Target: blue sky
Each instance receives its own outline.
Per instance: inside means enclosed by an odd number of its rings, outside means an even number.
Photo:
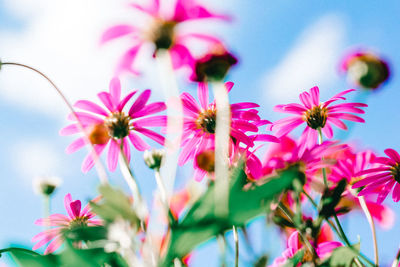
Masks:
[[[400,97],[399,83],[397,72],[400,62],[398,50],[400,22],[398,18],[400,3],[394,0],[381,2],[375,1],[266,1],[262,0],[244,1],[224,1],[209,4],[219,10],[234,15],[234,24],[214,27],[216,34],[223,37],[234,52],[238,55],[240,62],[229,78],[236,83],[231,95],[231,102],[252,101],[260,103],[262,116],[270,120],[281,118],[281,114],[273,114],[272,106],[297,100],[298,93],[315,85],[320,86],[323,100],[342,90],[353,87],[336,71],[340,58],[349,48],[356,46],[370,47],[388,58],[394,73],[389,83],[379,92],[367,95],[353,94],[352,99],[365,99],[369,105],[365,117],[367,124],[356,125],[347,139],[355,140],[363,147],[371,148],[380,153],[387,147],[399,149],[398,136],[400,115],[397,102]],[[66,155],[63,150],[73,138],[58,136],[58,130],[66,124],[65,117],[67,110],[45,82],[24,70],[5,68],[0,72],[0,122],[3,126],[0,135],[0,160],[2,167],[0,173],[0,208],[4,212],[0,224],[0,247],[12,244],[31,246],[30,239],[41,229],[32,223],[41,215],[41,199],[32,192],[31,180],[33,176],[46,174],[62,176],[64,183],[54,197],[53,208],[54,212],[63,212],[62,198],[68,192],[72,192],[74,198],[88,199],[94,196],[98,181],[94,170],[85,175],[80,172],[80,163],[87,151]],[[129,18],[130,14],[121,8],[126,1],[86,0],[62,2],[56,1],[38,0],[34,5],[27,0],[0,0],[0,58],[28,63],[37,66],[49,74],[71,99],[93,98],[96,92],[107,89],[115,60],[120,53],[117,48],[102,48],[97,45],[98,36],[105,27],[121,18]],[[367,223],[361,215],[343,222],[353,241],[357,241],[357,235],[361,235],[362,249],[372,257],[372,248],[367,245],[371,240]],[[399,245],[398,239],[391,237],[400,235],[398,229],[387,231],[378,230],[381,257],[391,261]],[[149,196],[155,187],[151,172],[142,164],[141,153],[134,153],[133,165],[143,191]],[[262,222],[258,221],[252,225],[257,254],[269,250],[279,254],[281,249],[267,247],[272,235],[269,231],[257,236]],[[141,78],[123,80],[125,90],[132,88],[154,88],[158,86],[151,78],[151,66],[147,66],[148,74]],[[194,258],[194,266],[201,266],[203,257],[215,262],[217,258],[215,241],[200,248]],[[112,182],[124,186],[118,172],[112,175]],[[398,213],[399,209],[389,198],[385,201]],[[182,181],[188,170],[180,172]],[[156,91],[153,100],[161,97]]]

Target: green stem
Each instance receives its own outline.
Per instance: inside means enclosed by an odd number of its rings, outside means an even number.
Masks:
[[[50,195],[43,195],[43,208],[44,218],[48,218],[50,215]],[[50,229],[50,225],[48,224],[47,224],[44,226],[46,230]]]
[[[217,240],[219,247],[220,253],[220,257],[221,267],[225,267],[226,265],[226,242],[225,237],[222,233],[221,235],[217,236]]]
[[[238,267],[239,265],[239,245],[238,232],[236,226],[233,225],[233,234],[235,245],[235,267]]]
[[[8,247],[10,248],[0,249],[0,256],[3,253],[7,252],[18,251],[25,252],[25,253],[37,256],[41,256],[42,255],[38,253],[27,249],[15,247]]]
[[[370,212],[368,208],[364,197],[362,196],[358,198],[363,211],[364,211],[364,213],[370,226],[373,239],[374,254],[375,260],[375,265],[379,265],[378,246],[377,242],[376,231],[374,221]]]

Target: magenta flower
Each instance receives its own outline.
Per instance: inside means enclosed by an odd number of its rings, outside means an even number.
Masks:
[[[392,190],[393,189],[392,197],[394,202],[398,202],[400,199],[400,155],[394,150],[389,148],[383,152],[389,157],[378,157],[373,161],[380,164],[380,166],[361,171],[358,175],[360,176],[365,175],[364,179],[357,182],[351,188],[357,188],[364,187],[359,193],[358,195],[361,196],[372,194],[378,194],[377,202],[382,203],[383,201]]]
[[[299,140],[299,142],[303,148],[310,148],[318,141],[318,130],[321,129],[323,134],[329,139],[333,137],[332,124],[346,131],[347,127],[342,120],[348,120],[356,122],[364,122],[364,119],[350,113],[356,113],[361,114],[366,113],[359,107],[367,107],[367,105],[362,103],[343,103],[331,106],[329,105],[332,103],[339,100],[345,100],[344,95],[355,90],[351,89],[341,92],[325,102],[320,102],[319,97],[319,87],[314,87],[309,90],[311,91],[301,93],[299,97],[303,105],[294,103],[285,105],[278,105],[275,107],[275,111],[286,113],[294,114],[293,116],[279,120],[273,123],[271,129],[276,130],[276,135],[279,137],[286,135],[296,128],[306,122],[306,126]]]
[[[369,168],[380,167],[374,161],[376,157],[374,153],[370,150],[354,153],[350,149],[346,149],[342,156],[340,153],[337,158],[337,163],[332,168],[331,174],[329,175],[328,179],[338,183],[341,179],[346,179],[350,186],[349,187],[360,179],[359,173]],[[389,207],[376,203],[367,197],[365,199],[367,207],[373,218],[377,220],[381,227],[388,229],[392,227],[394,222],[394,212]],[[354,190],[347,189],[342,196],[342,200],[339,204],[339,208],[345,207],[350,208],[355,208],[361,211],[361,206],[358,198],[354,196]]]
[[[142,28],[128,24],[122,24],[111,27],[104,33],[101,39],[101,43],[105,43],[112,40],[123,37],[130,37],[132,41],[132,45],[121,58],[119,65],[117,69],[117,73],[125,71],[136,74],[139,74],[134,65],[136,59],[140,51],[146,50],[146,46],[151,48],[154,52],[153,57],[158,49],[169,49],[172,59],[173,67],[176,69],[186,65],[192,65],[193,59],[192,53],[189,50],[189,43],[195,40],[203,42],[206,46],[221,43],[218,39],[208,34],[194,33],[190,33],[191,27],[185,23],[201,19],[211,18],[227,20],[229,17],[215,14],[204,7],[198,4],[193,0],[177,0],[172,14],[167,14],[160,7],[160,0],[151,0],[149,6],[144,6],[137,4],[131,4],[130,6],[146,15],[150,20],[145,22]]]
[[[57,228],[52,228],[44,231],[40,233],[33,237],[32,242],[38,242],[34,245],[33,250],[35,250],[49,243],[44,253],[45,254],[51,253],[57,250],[61,246],[64,241],[64,232],[75,227],[102,225],[102,220],[92,218],[97,215],[91,212],[89,204],[88,204],[81,210],[81,201],[77,200],[73,201],[71,196],[68,192],[64,199],[64,203],[68,216],[61,214],[53,214],[46,218],[38,219],[34,224],[45,226],[47,227],[54,226]]]
[[[198,90],[199,105],[196,101],[190,94],[184,92],[181,96],[184,114],[184,122],[182,140],[182,150],[179,159],[178,164],[182,166],[188,161],[193,158],[201,152],[207,150],[214,150],[215,146],[216,108],[215,101],[209,104],[208,86],[203,83],[199,83]],[[240,144],[250,147],[254,146],[254,140],[277,142],[276,137],[267,134],[259,135],[248,135],[247,132],[257,133],[259,126],[271,123],[265,120],[261,120],[256,109],[259,105],[249,102],[230,104],[231,110],[230,156],[233,156],[236,147]],[[206,171],[199,169],[194,161],[195,175],[196,180],[204,177]],[[233,86],[233,82],[228,82],[224,84],[229,92]]]
[[[130,160],[130,150],[129,141],[138,151],[143,151],[151,147],[137,134],[139,133],[155,141],[160,144],[164,145],[164,137],[157,133],[147,128],[148,126],[161,127],[166,125],[166,116],[148,116],[167,109],[163,102],[148,103],[151,94],[151,90],[146,90],[141,93],[130,107],[126,114],[123,110],[128,101],[138,92],[134,91],[126,95],[121,101],[121,86],[118,78],[113,78],[110,83],[110,92],[99,92],[98,97],[106,109],[90,101],[82,100],[76,102],[75,107],[85,111],[76,113],[96,151],[100,155],[108,144],[108,152],[107,161],[108,167],[112,172],[116,169],[120,147],[123,146],[124,155]],[[68,146],[66,150],[67,153],[72,153],[85,146],[85,139],[81,136]],[[86,173],[93,167],[94,161],[91,152],[84,160],[82,166],[82,171]],[[68,135],[80,132],[76,122],[64,128],[60,132],[61,135]],[[74,114],[69,114],[69,120],[75,120]]]
[[[275,259],[272,265],[268,267],[279,267],[284,265],[288,259],[293,258],[299,250],[303,249],[303,245],[300,239],[299,232],[295,230],[289,237],[287,243],[287,249],[283,252],[281,256]],[[317,242],[317,245],[315,247],[315,251],[319,258],[323,258],[328,256],[335,248],[342,246],[341,242],[333,241],[326,241],[322,242]],[[312,252],[306,251],[304,255],[303,261],[312,260],[307,258]]]

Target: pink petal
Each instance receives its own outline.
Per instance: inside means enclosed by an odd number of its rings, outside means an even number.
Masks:
[[[137,127],[142,128],[148,126],[166,126],[167,118],[166,116],[152,116],[154,117],[149,117],[136,120],[133,124],[134,128],[137,126]]]
[[[162,145],[164,145],[165,139],[164,137],[157,133],[153,131],[149,130],[145,128],[137,128],[139,127],[135,128],[135,131],[139,132],[144,135],[148,137],[153,140]]]
[[[304,92],[299,95],[300,100],[307,109],[311,109],[312,107],[312,103],[310,94],[308,92]]]
[[[79,133],[77,132],[81,132],[80,131],[77,125],[77,124],[73,124],[69,125],[61,129],[59,133],[60,135],[64,136]]]
[[[81,168],[83,173],[87,173],[94,165],[94,160],[92,154],[93,153],[89,153],[84,160]],[[101,152],[103,151],[106,146],[106,144],[102,145],[94,145],[95,150],[98,156],[100,156]]]
[[[132,117],[135,117],[135,113],[143,109],[144,105],[145,106],[151,95],[151,90],[149,90],[147,89],[139,95],[135,102],[133,103],[129,111],[129,115]]]
[[[380,225],[385,229],[389,229],[394,225],[395,215],[393,211],[390,208],[383,205],[372,202],[367,202],[367,205],[370,212],[373,218],[375,218]]]
[[[41,245],[37,244],[33,247],[34,250],[40,247],[50,241],[54,236],[58,235],[63,228],[64,227],[59,227],[55,228],[49,229],[39,233],[33,237],[31,241],[34,242],[36,242],[42,240],[47,240],[47,242],[45,242],[42,244]]]
[[[42,218],[35,221],[36,226],[37,225],[50,226],[67,226],[69,223],[70,219],[66,216],[62,214],[53,214],[46,218]]]
[[[161,102],[156,102],[145,106],[143,109],[138,112],[136,112],[132,118],[136,118],[145,116],[160,112],[165,110],[166,108],[166,107],[165,103]]]
[[[189,160],[191,155],[193,155],[199,142],[201,141],[201,134],[198,132],[193,138],[189,139],[188,143],[185,144],[179,156],[178,160],[178,164],[181,166],[182,166]]]
[[[394,150],[389,148],[389,149],[384,150],[384,153],[394,161],[397,163],[400,163],[400,156],[397,152],[397,151]]]
[[[57,236],[56,236],[52,242],[50,242],[50,243],[44,252],[44,254],[54,253],[53,252],[55,251],[63,244],[64,240],[62,234],[61,234]]]
[[[172,64],[174,69],[178,69],[185,65],[187,66],[191,66],[194,64],[195,60],[187,47],[181,44],[177,43],[170,48],[170,53]]]
[[[327,120],[327,124],[329,122],[341,129],[346,130],[348,129],[346,125],[340,120],[336,118],[331,118],[333,117],[328,116]]]
[[[324,127],[322,129],[323,134],[329,139],[331,139],[333,136],[333,132],[332,128],[329,123],[326,123]]]
[[[64,205],[67,212],[70,218],[73,219],[75,218],[74,214],[71,208],[72,197],[70,193],[69,193],[65,195],[64,200]]]
[[[323,258],[326,254],[330,253],[335,249],[338,247],[342,246],[343,245],[339,242],[334,241],[330,241],[328,242],[324,242],[318,245],[316,251],[319,257]]]
[[[116,25],[106,30],[103,34],[100,42],[103,44],[109,41],[120,37],[125,36],[138,30],[134,27],[130,25],[124,24],[120,24],[122,25]]]
[[[140,151],[143,151],[147,149],[150,149],[150,146],[142,140],[139,136],[132,132],[130,132],[129,136],[128,136],[131,142],[136,149]]]
[[[229,81],[230,82],[226,82],[225,84],[226,90],[227,88],[228,94],[230,92],[234,85],[234,83]]]
[[[182,93],[181,96],[182,103],[184,107],[185,108],[197,114],[200,113],[200,109],[195,100],[190,94],[186,93]]]
[[[143,43],[139,43],[128,50],[121,58],[118,66],[116,72],[119,73],[126,71],[137,75],[139,73],[133,69],[134,62],[138,54]]]
[[[202,108],[205,110],[208,108],[209,94],[209,89],[207,83],[199,83],[198,88],[198,98]]]
[[[128,139],[127,137],[123,139],[123,150],[124,154],[127,159],[128,162],[130,162],[131,155],[130,152],[130,147],[128,141],[129,137]]]
[[[84,138],[79,138],[74,141],[67,147],[65,151],[69,154],[73,153],[77,151],[86,145]]]
[[[117,107],[117,103],[119,103],[121,95],[121,84],[119,78],[115,77],[110,81],[109,90],[110,88],[110,95],[113,101],[115,107],[116,105]]]
[[[103,123],[103,120],[93,115],[87,113],[81,112],[75,112],[75,115],[73,113],[72,113],[68,115],[68,119],[76,121],[76,117],[75,116],[76,115],[81,123],[85,125],[99,123]]]
[[[117,110],[121,112],[126,104],[132,97],[135,93],[136,95],[137,90],[134,91],[130,93],[122,99],[120,103],[118,105]]]
[[[308,110],[303,106],[299,104],[291,103],[293,104],[282,105],[278,105],[274,107],[274,111],[286,113],[298,114],[302,114]]]
[[[75,103],[74,106],[75,107],[82,109],[105,116],[108,116],[108,113],[101,107],[94,103],[90,101],[84,100],[80,100]]]
[[[228,16],[218,15],[211,12],[207,9],[204,7],[200,5],[195,3],[195,1],[191,0],[177,0],[174,13],[172,20],[177,22],[181,22],[189,20],[201,19],[206,18],[216,18],[225,20],[229,20],[230,18]]]
[[[352,188],[358,188],[366,185],[372,182],[376,181],[381,180],[381,178],[387,177],[391,177],[391,174],[389,173],[380,173],[382,174],[371,175],[373,176],[368,176],[368,177],[361,180],[353,184]]]
[[[70,207],[72,212],[74,216],[74,218],[78,217],[80,215],[81,207],[81,201],[79,200],[75,200],[70,203]]]
[[[312,100],[312,104],[315,106],[318,106],[319,104],[319,88],[316,86],[310,89],[310,91]]]
[[[98,96],[99,98],[109,111],[114,112],[117,103],[114,103],[113,99],[109,93],[106,92],[102,92],[98,94]]]
[[[355,115],[346,113],[329,113],[329,116],[335,118],[348,120],[356,122],[360,122],[364,123],[365,121],[365,120]]]
[[[377,199],[377,203],[382,203],[383,201],[387,196],[390,192],[393,186],[393,185],[397,183],[396,181],[392,180],[392,181],[387,183],[381,191],[380,191]]]
[[[289,236],[287,244],[288,248],[291,248],[295,250],[296,251],[300,248],[299,245],[299,235],[298,231],[293,232],[290,236]]]
[[[398,183],[396,183],[393,191],[392,196],[394,202],[398,202],[400,199],[400,184]]]
[[[259,105],[255,103],[249,102],[239,102],[241,103],[237,103],[231,104],[231,108],[232,110],[241,109],[255,108],[259,107]]]
[[[116,168],[118,163],[119,150],[120,152],[119,145],[116,141],[112,140],[111,139],[110,145],[108,151],[107,162],[109,170],[113,172]]]

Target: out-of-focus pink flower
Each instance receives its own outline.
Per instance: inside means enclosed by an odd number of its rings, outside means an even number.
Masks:
[[[329,232],[328,228],[325,226],[323,226],[317,240],[316,244],[314,244],[315,251],[319,258],[324,258],[328,256],[335,248],[342,246],[341,242],[332,241],[333,237]],[[287,249],[283,252],[281,257],[276,258],[273,263],[270,267],[279,267],[284,265],[287,260],[295,256],[296,253],[304,247],[303,243],[300,240],[299,231],[294,231],[289,237],[287,243]],[[306,251],[304,256],[304,260],[307,261],[307,256],[312,252]]]
[[[183,93],[181,96],[184,114],[184,122],[182,140],[182,149],[178,162],[181,166],[204,150],[214,150],[215,146],[215,138],[216,116],[217,112],[216,108],[215,101],[209,103],[208,87],[207,84],[199,83],[198,90],[199,105],[196,101],[189,93]],[[261,120],[256,109],[259,105],[248,102],[230,104],[231,112],[230,152],[230,156],[233,156],[236,147],[240,144],[250,147],[254,146],[254,142],[259,140],[277,142],[277,138],[271,135],[265,134],[254,134],[258,132],[259,126],[264,125],[271,122],[265,120]],[[206,171],[199,169],[194,161],[195,175],[196,180],[202,179],[206,175]],[[233,82],[227,82],[225,85],[229,92],[233,86]],[[247,132],[254,133],[248,136]]]
[[[162,127],[166,125],[166,116],[148,116],[162,111],[166,109],[165,103],[161,102],[147,103],[151,95],[151,90],[146,90],[141,93],[130,107],[126,114],[123,110],[126,104],[138,91],[133,91],[121,100],[121,85],[119,79],[115,78],[110,81],[110,92],[99,92],[98,97],[106,109],[90,101],[84,100],[77,101],[74,106],[85,111],[76,113],[96,151],[99,154],[109,145],[107,160],[108,168],[112,171],[116,170],[121,144],[125,155],[130,161],[130,150],[129,141],[138,151],[143,151],[151,147],[136,133],[139,133],[155,141],[160,144],[164,145],[164,137],[146,127]],[[66,152],[71,154],[86,145],[85,140],[82,136],[76,140],[67,147]],[[76,122],[60,130],[60,135],[69,135],[77,133],[80,131]],[[91,152],[84,160],[82,166],[82,171],[87,172],[93,167],[94,161]],[[69,120],[75,120],[74,114],[69,114]]]
[[[357,174],[371,167],[378,167],[380,166],[373,163],[376,157],[372,151],[368,150],[356,153],[353,153],[349,147],[337,160],[337,163],[331,167],[332,170],[328,178],[330,180],[334,182],[338,182],[343,179],[346,179],[349,184],[349,187],[342,196],[342,198],[338,206],[339,209],[344,207],[349,208],[355,208],[361,210],[359,199],[353,195],[355,190],[350,190],[351,185],[360,180],[362,178]],[[389,207],[381,204],[375,203],[368,196],[365,200],[367,206],[373,218],[375,218],[381,227],[388,229],[393,226],[395,214]]]
[[[344,149],[347,145],[338,145],[334,142],[330,141],[326,141],[319,145],[315,143],[310,149],[303,150],[299,144],[288,136],[284,136],[280,138],[280,142],[271,144],[264,157],[262,162],[254,157],[248,157],[247,164],[247,170],[250,177],[256,180],[267,175],[274,175],[276,171],[286,168],[291,165],[300,164],[307,177],[307,180],[313,180],[317,171],[324,167],[330,166],[331,163],[321,159],[324,157],[328,157],[332,154]]]
[[[55,226],[55,228],[49,229],[42,232],[33,237],[32,242],[37,242],[33,248],[35,250],[49,243],[44,253],[45,254],[51,253],[57,250],[61,246],[64,241],[64,231],[75,227],[92,226],[101,225],[102,221],[98,219],[93,219],[96,215],[91,212],[89,204],[88,204],[81,210],[81,201],[77,200],[73,201],[71,195],[72,194],[67,194],[64,199],[64,203],[68,216],[61,214],[53,214],[46,218],[38,219],[34,224],[45,226]]]
[[[389,148],[384,151],[388,157],[378,157],[373,161],[380,164],[380,166],[376,166],[362,171],[358,173],[358,176],[364,176],[364,178],[353,185],[352,188],[357,188],[364,187],[359,193],[358,195],[361,196],[372,194],[378,194],[377,202],[381,204],[393,188],[392,199],[397,203],[400,199],[400,155],[394,150]]]
[[[215,14],[193,0],[177,0],[172,15],[161,9],[160,0],[150,0],[148,5],[145,6],[134,3],[129,6],[141,12],[150,19],[141,28],[136,25],[122,24],[113,26],[103,33],[100,43],[105,43],[118,38],[126,37],[130,37],[132,41],[132,45],[121,58],[119,65],[117,69],[117,73],[125,71],[136,74],[139,74],[134,65],[136,59],[140,51],[144,50],[145,46],[149,46],[153,48],[154,53],[160,49],[168,49],[171,54],[174,69],[182,67],[184,65],[192,65],[193,61],[193,56],[189,49],[189,44],[194,40],[202,42],[207,46],[222,43],[219,39],[211,35],[200,33],[190,32],[190,25],[185,24],[189,22],[202,19],[212,19],[229,20],[229,17],[221,15]]]
[[[347,72],[348,77],[351,81],[353,83],[366,89],[374,90],[378,88],[388,80],[390,76],[390,71],[389,64],[383,59],[379,56],[372,52],[365,49],[356,49],[358,50],[352,51],[345,56],[341,63],[340,70],[343,72]]]
[[[344,95],[355,90],[351,89],[344,91],[334,96],[327,101],[323,102],[320,102],[319,97],[319,87],[314,87],[309,90],[311,91],[301,93],[299,97],[302,104],[295,103],[284,105],[279,105],[275,106],[274,110],[280,112],[294,114],[293,116],[279,120],[273,123],[270,130],[275,130],[278,137],[286,135],[296,128],[306,122],[306,126],[299,140],[302,149],[310,148],[318,141],[318,130],[321,129],[323,134],[330,140],[333,136],[332,124],[346,131],[347,127],[342,120],[348,120],[356,122],[366,122],[361,118],[351,113],[361,114],[366,113],[359,107],[367,107],[367,105],[362,103],[343,103],[329,106],[332,103],[339,100],[345,100]]]

